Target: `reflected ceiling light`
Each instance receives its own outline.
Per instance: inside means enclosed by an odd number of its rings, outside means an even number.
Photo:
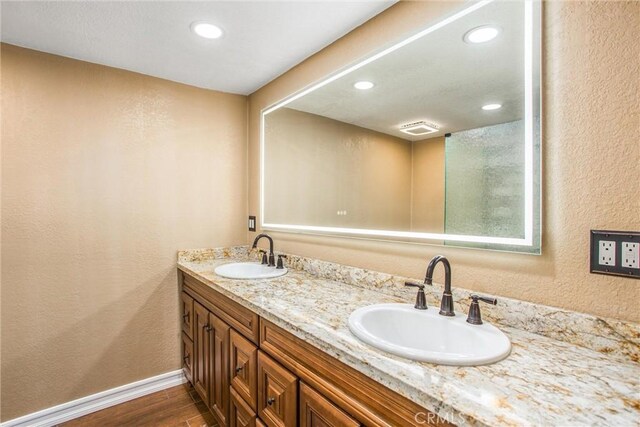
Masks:
[[[400,131],[413,136],[418,136],[430,134],[438,131],[439,127],[433,124],[430,124],[424,121],[418,121],[420,122],[415,122],[407,124],[400,126]]]
[[[199,36],[208,39],[215,39],[220,38],[223,34],[222,29],[216,25],[205,22],[193,22],[190,27],[193,32]]]
[[[373,83],[369,81],[359,81],[354,84],[354,86],[355,88],[361,90],[366,90],[370,89],[374,87],[374,83]]]
[[[501,108],[502,106],[502,105],[497,103],[493,103],[491,104],[487,104],[483,106],[482,107],[483,110],[488,111],[496,110]]]
[[[465,42],[474,44],[487,42],[495,38],[499,33],[499,29],[491,26],[486,25],[484,26],[478,27],[470,30],[465,34],[463,38]]]

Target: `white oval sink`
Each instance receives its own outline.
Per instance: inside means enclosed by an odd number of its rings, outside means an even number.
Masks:
[[[457,313],[455,317],[439,316],[437,307],[430,307],[426,310],[418,310],[409,304],[380,304],[359,308],[350,315],[348,325],[353,334],[366,343],[387,352],[414,360],[446,365],[463,366],[470,366],[494,363],[508,356],[511,349],[510,339],[492,324],[472,325],[466,322],[466,316]]]
[[[258,279],[273,278],[285,275],[288,272],[288,268],[279,269],[258,263],[259,262],[242,262],[240,263],[232,263],[221,265],[215,268],[215,273],[222,277],[234,279]]]

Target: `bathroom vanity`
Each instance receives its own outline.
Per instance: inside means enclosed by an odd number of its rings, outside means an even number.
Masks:
[[[381,303],[413,303],[416,291],[404,288],[403,278],[291,255],[287,257],[289,272],[278,278],[254,280],[232,280],[215,275],[214,268],[227,263],[259,259],[256,253],[245,247],[180,252],[178,263],[182,305],[183,370],[185,374],[222,426],[359,426],[478,425],[483,426],[534,425],[592,425],[606,419],[608,424],[633,425],[640,417],[638,363],[637,325],[617,323],[587,315],[508,299],[483,310],[483,317],[507,333],[513,345],[510,356],[494,365],[461,367],[416,362],[378,350],[357,339],[347,328],[349,314],[360,307]],[[456,316],[467,316],[468,291],[454,288]],[[436,311],[442,287],[427,288],[427,304]]]
[[[414,425],[418,414],[431,425],[450,425],[448,422],[331,356],[227,297],[212,287],[184,271],[181,276],[183,370],[186,376],[217,419],[220,426],[252,426],[265,424],[271,426],[307,426]]]

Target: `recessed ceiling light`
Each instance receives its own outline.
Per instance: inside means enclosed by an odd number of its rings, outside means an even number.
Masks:
[[[354,86],[355,88],[361,90],[366,90],[370,89],[374,87],[374,83],[373,83],[369,81],[359,81],[354,84]]]
[[[220,38],[223,34],[222,29],[216,25],[205,22],[195,22],[191,24],[191,30],[196,34],[204,38],[209,39],[215,39]]]
[[[502,106],[503,105],[496,103],[492,103],[494,104],[487,104],[483,106],[482,107],[483,110],[488,111],[500,109]]]
[[[499,29],[495,27],[489,26],[488,25],[475,28],[468,31],[464,36],[464,41],[468,43],[474,43],[474,44],[487,42],[495,38],[499,33]]]
[[[440,129],[435,124],[430,124],[424,121],[420,121],[403,125],[400,127],[400,131],[413,136],[419,136],[428,134],[436,132]]]

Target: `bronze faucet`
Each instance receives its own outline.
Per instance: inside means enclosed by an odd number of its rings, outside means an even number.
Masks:
[[[262,238],[267,238],[269,241],[270,248],[269,252],[268,261],[268,266],[272,267],[276,266],[275,262],[274,249],[273,239],[268,235],[266,233],[262,233],[257,236],[254,241],[251,249],[255,249],[257,246],[258,241]],[[263,257],[262,264],[266,264],[264,255]]]
[[[455,316],[453,304],[451,285],[451,269],[450,264],[446,257],[437,254],[430,262],[427,268],[425,279],[424,283],[428,285],[432,284],[433,273],[436,266],[441,261],[445,270],[445,287],[441,302],[439,314],[445,316]]]

